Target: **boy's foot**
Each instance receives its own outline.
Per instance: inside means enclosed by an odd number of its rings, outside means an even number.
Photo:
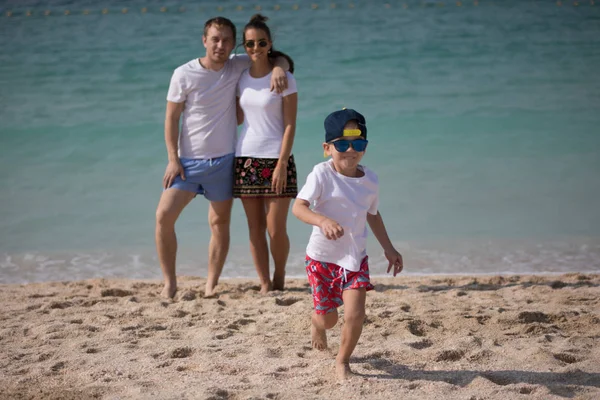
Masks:
[[[349,363],[341,363],[336,361],[335,370],[336,368],[335,374],[336,372],[336,378],[339,382],[347,380],[351,378],[356,375],[352,372],[349,366]]]
[[[313,325],[311,325],[311,343],[313,348],[321,351],[327,349],[327,341],[326,330],[322,330],[317,328]]]
[[[162,297],[168,299],[173,299],[177,291],[177,289],[176,285],[172,285],[166,284],[165,285],[160,295]]]

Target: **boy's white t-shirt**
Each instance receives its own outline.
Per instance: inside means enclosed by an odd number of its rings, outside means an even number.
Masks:
[[[205,159],[223,156],[234,152],[237,131],[235,98],[237,83],[243,70],[249,67],[251,61],[247,55],[232,55],[220,71],[214,71],[203,67],[197,58],[175,69],[171,79],[167,97],[168,102],[185,103],[182,117],[178,151],[180,157]]]
[[[314,226],[306,251],[308,256],[317,261],[334,263],[350,271],[358,271],[360,267],[360,262],[366,255],[367,221],[367,213],[377,215],[379,199],[377,174],[363,166],[359,166],[364,172],[364,176],[357,178],[347,177],[339,173],[334,169],[331,159],[315,166],[308,176],[305,184],[296,197],[310,202],[313,211],[336,221],[344,230],[344,235],[336,240],[329,240],[324,236],[319,227]]]
[[[286,72],[288,88],[281,93],[270,90],[270,85],[272,72],[262,78],[253,78],[250,74],[248,69],[242,73],[238,85],[237,96],[239,97],[240,105],[244,112],[244,120],[240,135],[237,142],[236,151],[236,156],[240,157],[244,156],[260,158],[279,158],[283,138],[284,128],[283,109],[282,102],[284,97],[297,92],[296,80],[291,73]]]

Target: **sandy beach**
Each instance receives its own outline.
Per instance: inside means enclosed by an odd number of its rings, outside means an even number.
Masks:
[[[180,277],[178,294],[172,302],[158,297],[162,285],[158,281],[94,280],[17,285],[0,285],[0,399],[363,399],[600,399],[600,274],[571,274],[552,276],[480,276],[372,278],[377,289],[367,294],[367,318],[360,342],[351,362],[358,376],[342,384],[335,382],[333,363],[339,341],[339,324],[329,334],[330,350],[322,352],[310,349],[309,327],[312,301],[306,280],[288,280],[286,291],[260,296],[255,280],[221,280],[218,298],[202,299],[203,278]]]

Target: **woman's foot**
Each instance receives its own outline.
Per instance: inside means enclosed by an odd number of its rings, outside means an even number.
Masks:
[[[211,285],[207,282],[205,287],[205,291],[203,297],[206,298],[213,298],[217,297],[216,286],[217,285],[213,286]]]
[[[281,271],[276,271],[274,272],[273,279],[273,284],[272,286],[273,290],[283,291],[284,290],[285,282],[285,270]]]
[[[273,290],[273,286],[271,282],[269,281],[270,282],[261,283],[261,285],[260,294],[265,295],[269,292]]]
[[[313,325],[311,325],[311,344],[314,349],[322,351],[327,349],[327,343],[326,330],[317,328]]]
[[[168,299],[173,299],[177,291],[177,287],[176,284],[170,284],[166,283],[160,295],[162,297]]]

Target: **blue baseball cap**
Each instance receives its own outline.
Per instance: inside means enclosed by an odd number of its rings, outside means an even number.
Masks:
[[[325,142],[330,142],[338,138],[346,136],[363,136],[366,140],[367,134],[366,122],[363,115],[352,109],[343,108],[343,109],[329,114],[324,121],[325,135]],[[347,122],[356,119],[359,129],[343,129]]]

